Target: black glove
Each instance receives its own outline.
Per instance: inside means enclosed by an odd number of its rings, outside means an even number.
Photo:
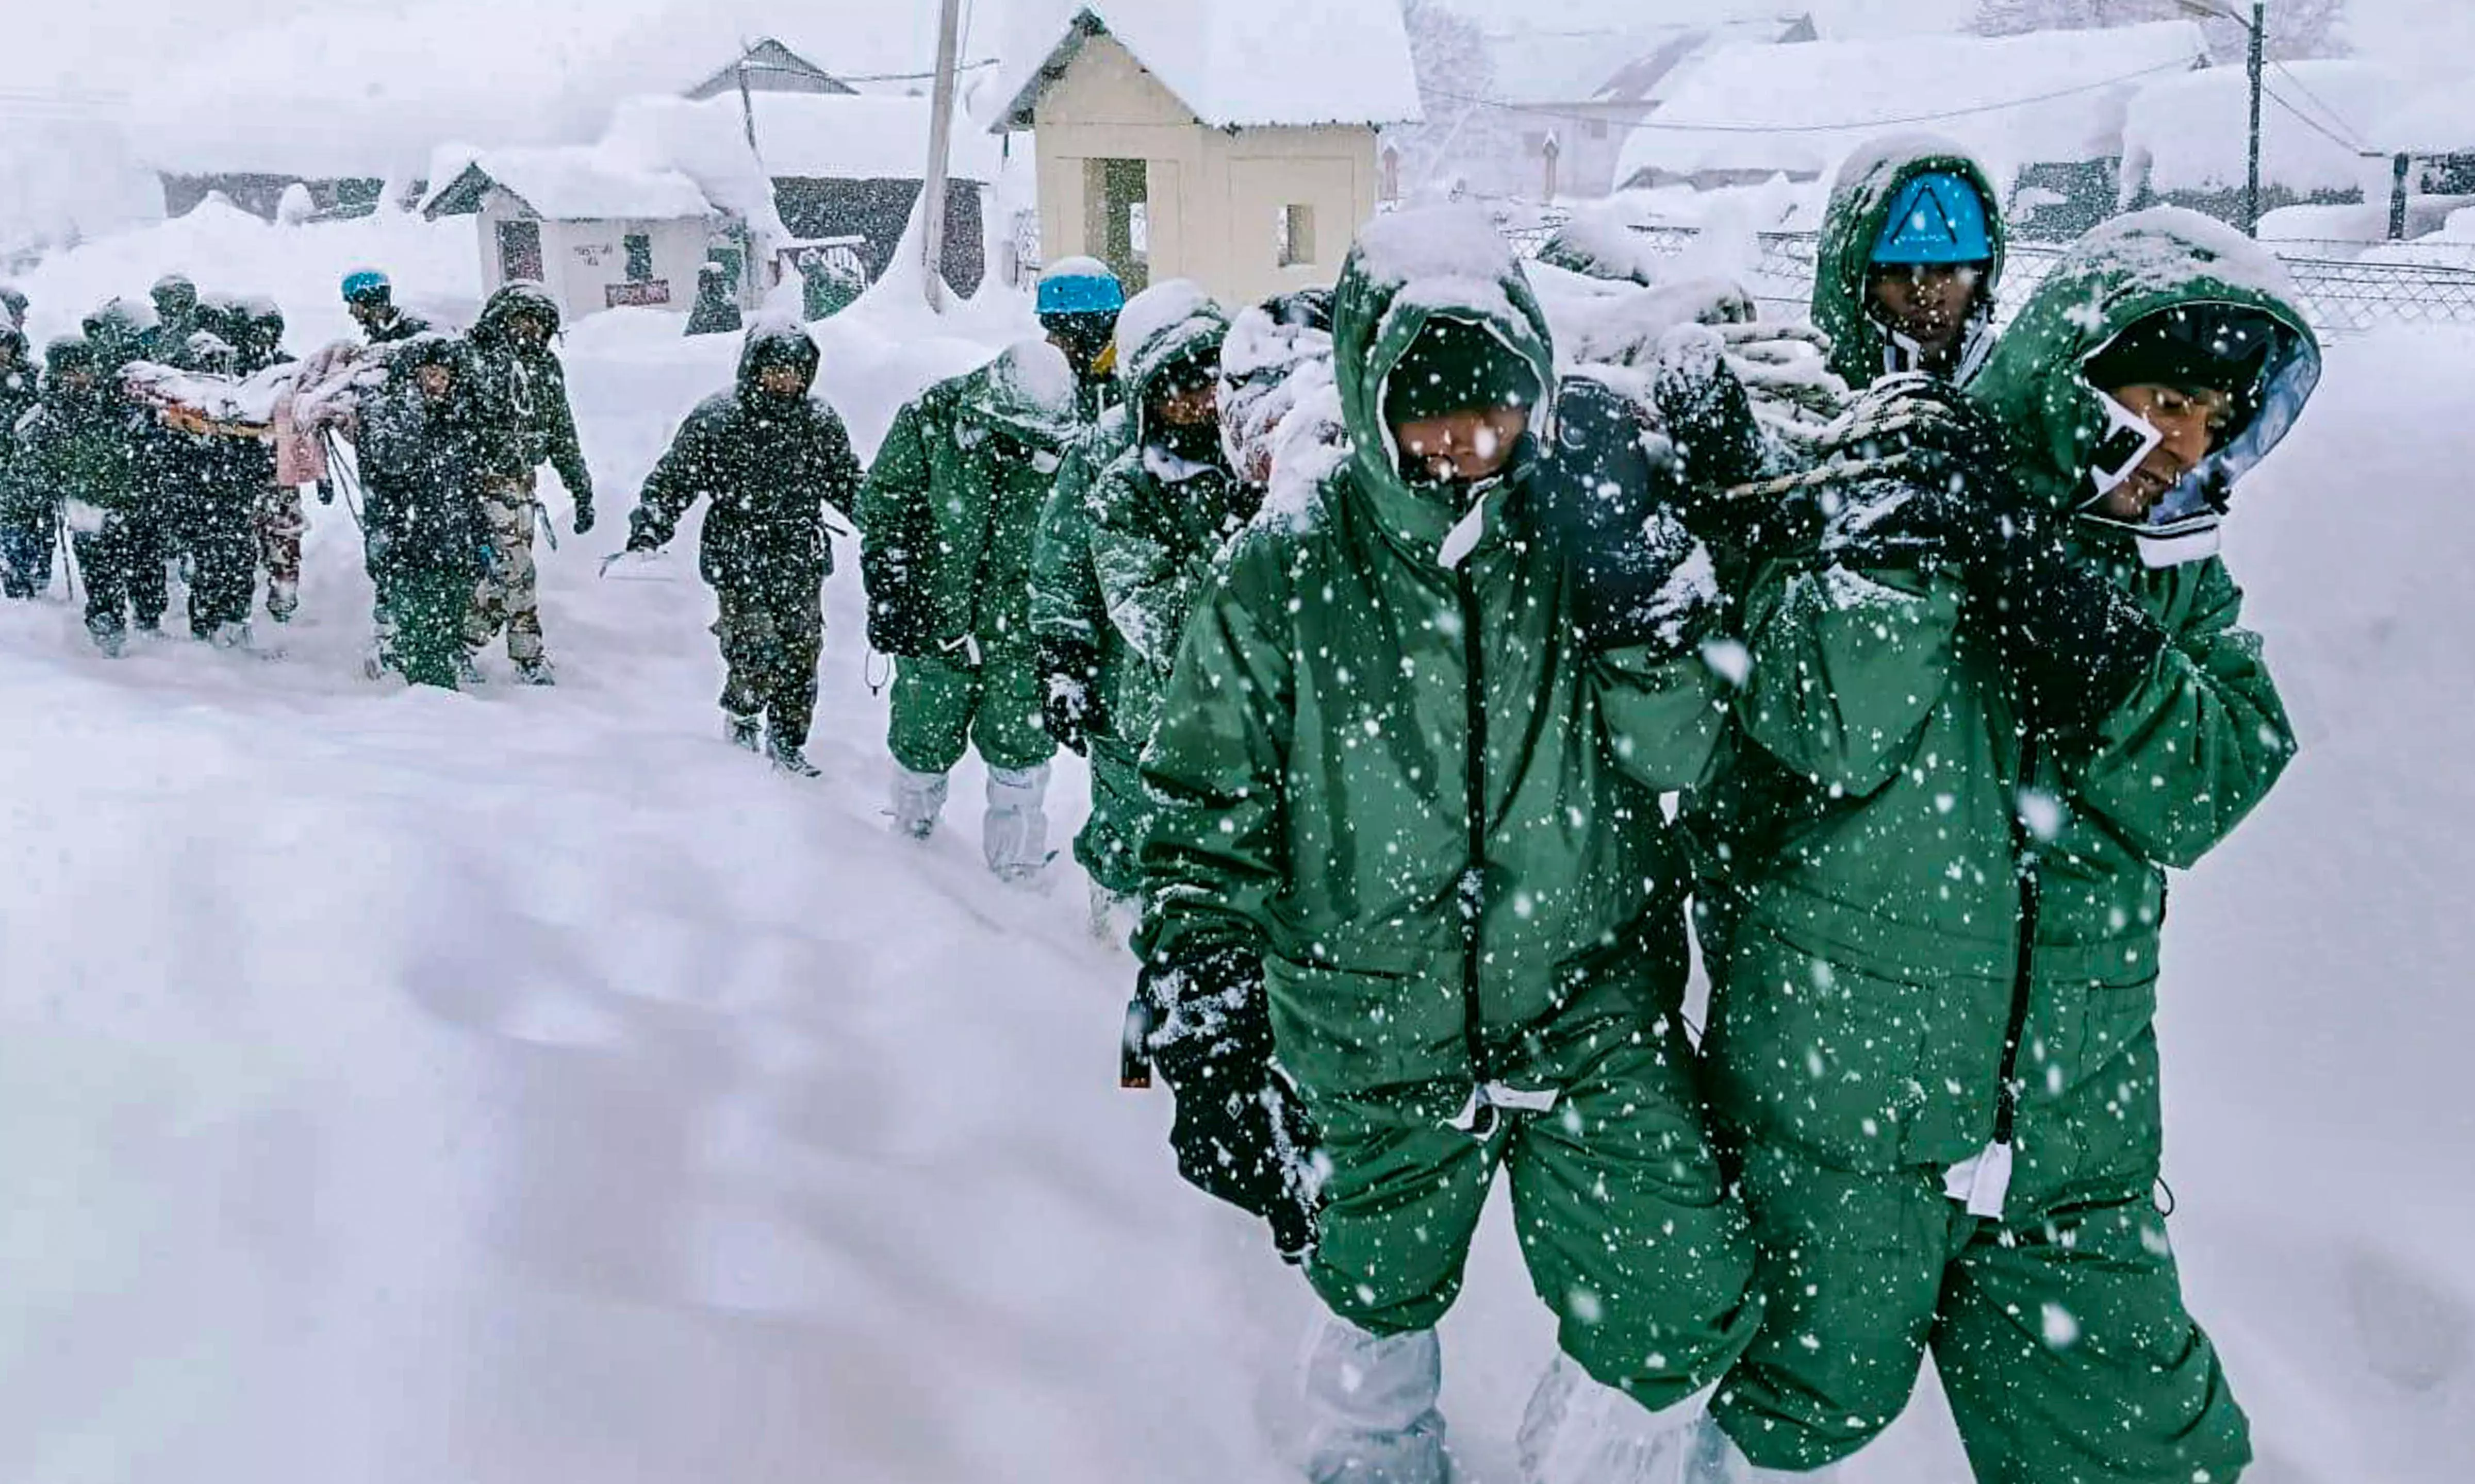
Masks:
[[[1176,1106],[1170,1139],[1183,1178],[1216,1198],[1267,1219],[1284,1258],[1301,1262],[1315,1243],[1315,1206],[1310,1164],[1314,1136],[1310,1118],[1294,1091],[1272,1064],[1273,1039],[1259,957],[1245,950],[1223,947],[1179,962],[1153,962],[1143,971],[1141,992],[1156,1013],[1150,1050],[1155,1067],[1174,1094]]]
[[[332,505],[335,496],[335,488],[331,479],[318,479],[315,484],[315,490],[318,500],[323,505]]]
[[[1627,402],[1600,383],[1577,378],[1560,393],[1555,446],[1532,472],[1525,487],[1527,519],[1539,540],[1565,561],[1571,573],[1575,623],[1585,645],[1597,650],[1646,645],[1673,655],[1695,649],[1724,615],[1724,605],[1714,581],[1693,581],[1687,566],[1702,548],[1678,517],[1686,489],[1674,459],[1656,456],[1642,439],[1643,426]]]
[[[573,528],[576,535],[582,536],[590,533],[596,525],[596,514],[592,492],[588,489],[576,492]]]
[[[1725,341],[1709,327],[1696,324],[1679,327],[1662,338],[1652,393],[1682,466],[1682,476],[1698,489],[1727,489],[1760,478],[1769,461],[1769,450],[1747,391],[1725,358]]]
[[[2164,627],[2108,574],[2073,553],[2065,538],[2070,517],[2030,496],[2008,472],[2006,448],[1998,426],[1959,394],[1934,383],[1904,388],[1875,410],[1870,449],[1886,472],[1860,482],[1867,499],[1849,503],[1834,518],[1842,558],[1901,551],[1954,570],[1966,589],[1970,621],[1992,642],[2022,721],[2043,734],[2065,737],[2086,733],[2129,697],[2169,641]]]
[[[1042,711],[1046,730],[1058,743],[1080,755],[1088,752],[1088,740],[1092,734],[1106,732],[1106,706],[1099,691],[1099,665],[1097,653],[1090,645],[1069,639],[1043,635],[1038,641],[1038,664],[1042,685]]]

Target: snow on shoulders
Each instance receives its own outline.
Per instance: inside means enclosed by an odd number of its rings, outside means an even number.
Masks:
[[[1044,339],[1032,338],[1015,343],[996,361],[996,375],[1003,378],[1009,388],[1038,409],[1063,419],[1072,419],[1077,390],[1073,369],[1062,352]]]

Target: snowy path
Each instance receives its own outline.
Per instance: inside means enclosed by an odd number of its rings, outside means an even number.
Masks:
[[[48,1484],[542,1484],[1283,1479],[1268,1425],[1309,1301],[1250,1228],[1177,1185],[1161,1141],[1166,1104],[1114,1088],[1115,1031],[1132,962],[1082,935],[1082,879],[1068,864],[1045,895],[998,888],[977,864],[977,771],[959,778],[947,833],[924,851],[889,837],[880,815],[883,706],[863,685],[855,559],[834,579],[817,786],[781,781],[718,741],[709,602],[683,537],[673,584],[592,581],[651,452],[717,370],[708,348],[658,364],[587,345],[573,353],[589,452],[604,474],[604,530],[544,559],[557,691],[414,695],[356,679],[366,595],[351,528],[324,510],[288,660],[269,665],[170,643],[107,666],[59,605],[0,615],[0,1475]],[[2475,528],[2463,499],[2475,342],[2403,338],[2341,350],[2328,401],[2262,485],[2238,551],[2314,751],[2253,830],[2179,891],[2167,990],[2172,1159],[2194,1302],[2224,1342],[2267,1455],[2258,1484],[2448,1481],[2475,1451],[2475,1303],[2463,1082],[2475,741],[2463,591]],[[1450,1411],[1478,1484],[1510,1484],[1506,1442],[1549,1334],[1498,1220],[1449,1330]],[[1957,1452],[1927,1403],[1849,1484],[1959,1484]],[[1061,840],[1083,784],[1059,778]],[[2449,447],[2394,443],[2408,425]]]

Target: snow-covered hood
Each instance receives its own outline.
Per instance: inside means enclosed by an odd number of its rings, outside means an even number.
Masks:
[[[1448,510],[1402,478],[1394,438],[1383,413],[1386,381],[1431,320],[1459,319],[1484,328],[1526,362],[1542,392],[1532,421],[1532,441],[1543,440],[1552,430],[1556,379],[1552,338],[1546,317],[1512,249],[1483,211],[1467,206],[1395,212],[1369,225],[1344,262],[1335,297],[1334,365],[1344,423],[1352,443],[1353,486],[1374,501],[1383,528],[1423,546],[1437,547],[1460,512]]]
[[[2265,372],[2266,395],[2252,423],[2191,476],[2195,480],[2232,479],[2248,471],[2282,440],[2320,378],[2320,344],[2295,304],[2292,281],[2275,257],[2224,223],[2181,208],[2157,208],[2115,219],[2088,233],[2064,256],[2023,306],[1966,392],[2010,432],[2026,484],[2059,509],[2080,504],[2091,455],[2111,426],[2103,402],[2082,375],[2086,362],[2134,324],[2153,314],[2184,305],[2215,303],[2264,311],[2289,332],[2282,355]]]

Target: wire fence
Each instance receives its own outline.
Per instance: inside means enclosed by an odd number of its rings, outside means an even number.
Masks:
[[[2475,246],[2409,249],[2425,258],[2460,257],[2459,261],[2365,260],[2351,255],[2365,251],[2360,243],[2284,242],[2270,244],[2292,276],[2303,313],[2324,333],[2352,333],[2389,326],[2475,325]],[[1746,288],[1758,303],[1801,313],[1810,301],[1820,239],[1813,232],[1760,233],[1756,256],[1743,274]],[[2064,246],[2014,242],[2007,261],[1997,318],[2008,320],[2063,255]],[[1652,227],[1633,230],[1646,247],[1661,255],[1683,257],[1701,244],[1702,232],[1692,228]],[[1527,256],[1535,256],[1553,238],[1561,223],[1552,220],[1508,228],[1507,233]]]

